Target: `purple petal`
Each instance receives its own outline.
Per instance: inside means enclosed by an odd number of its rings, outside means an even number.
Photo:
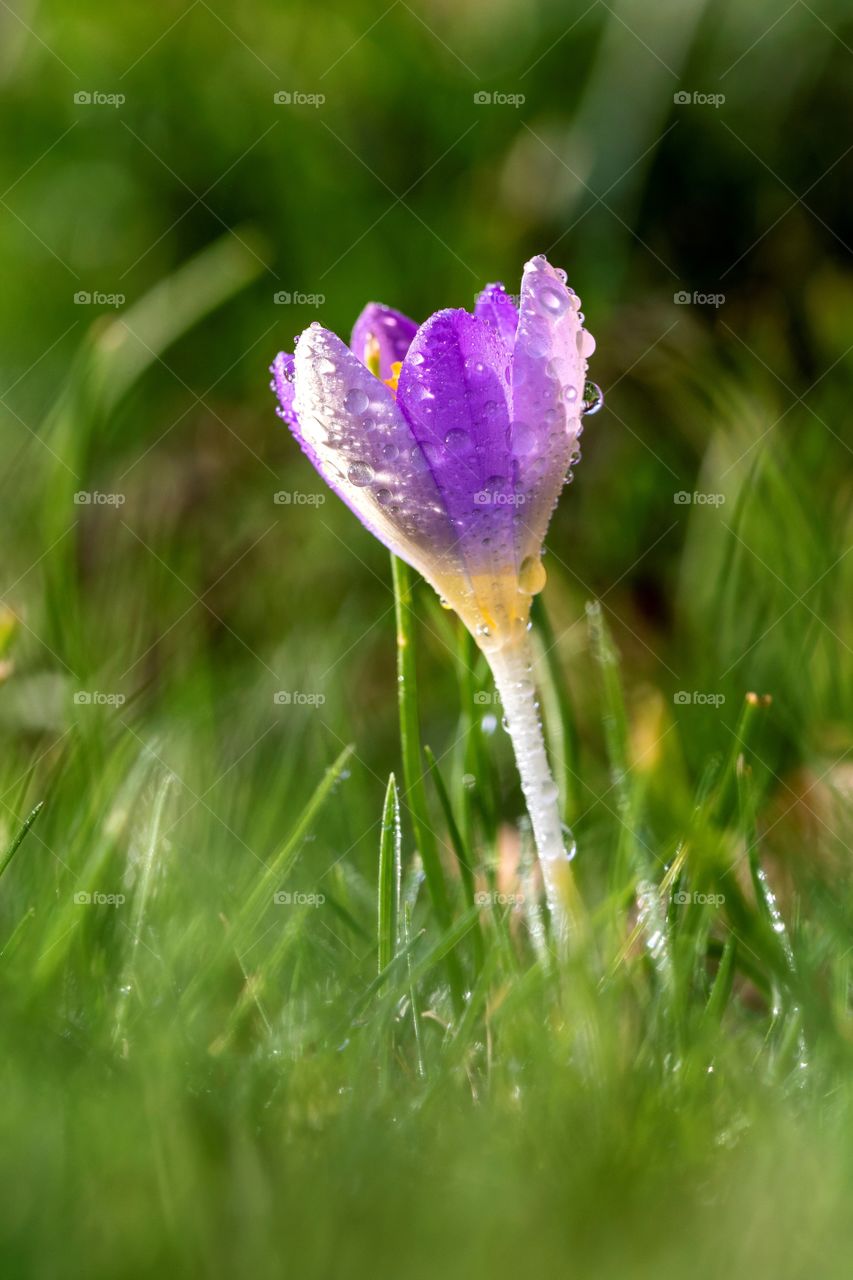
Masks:
[[[434,582],[438,562],[459,573],[459,557],[452,549],[456,537],[440,499],[430,468],[390,389],[374,376],[337,336],[317,325],[309,327],[298,339],[295,356],[296,413],[299,421],[292,429],[301,446],[324,479],[377,538]]]
[[[367,365],[372,350],[378,350],[379,360],[379,376],[384,381],[392,376],[392,364],[404,360],[417,330],[415,322],[396,310],[377,303],[369,303],[358,318],[352,332],[351,348],[361,362]]]
[[[594,341],[581,326],[579,297],[566,287],[564,273],[554,270],[541,255],[526,264],[521,285],[519,326],[513,350],[511,399],[513,421],[511,441],[517,470],[517,492],[525,497],[520,510],[522,519],[517,528],[519,563],[539,552],[554,507],[577,448],[588,355],[594,350]]]
[[[482,615],[490,615],[499,631],[519,613],[516,605],[514,524],[517,508],[511,455],[509,447],[508,358],[496,333],[483,321],[462,310],[446,310],[431,317],[418,332],[402,369],[398,386],[398,402],[428,460],[443,503],[457,533],[460,548]]]
[[[276,357],[270,369],[274,379],[270,384],[279,401],[278,414],[287,424],[293,430],[297,429],[298,423],[293,405],[295,393],[294,378],[294,356],[289,353],[280,352]]]
[[[514,301],[506,292],[504,285],[500,283],[491,283],[486,286],[477,297],[475,308],[475,315],[486,322],[500,337],[507,351],[511,352],[514,344],[518,325],[518,309]]]

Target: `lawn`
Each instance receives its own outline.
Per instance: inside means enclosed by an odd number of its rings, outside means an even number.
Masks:
[[[2,7],[0,91],[8,124],[0,153],[3,345],[0,366],[0,1003],[4,1027],[0,1101],[0,1264],[8,1277],[509,1277],[522,1273],[615,1279],[849,1276],[853,1234],[853,899],[852,249],[848,129],[853,102],[853,23],[841,0],[734,8],[714,0],[678,4],[366,5],[173,3],[112,13],[90,0]],[[564,942],[550,919],[503,711],[485,658],[458,618],[329,492],[276,415],[268,366],[315,319],[345,338],[366,301],[383,301],[418,319],[473,302],[490,280],[517,294],[524,261],[540,251],[566,270],[598,344],[589,371],[605,395],[548,531],[531,635],[542,720],[586,925]]]

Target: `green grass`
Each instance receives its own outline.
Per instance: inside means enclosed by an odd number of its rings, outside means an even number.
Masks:
[[[3,146],[0,548],[0,1274],[31,1280],[258,1276],[552,1277],[846,1280],[853,1241],[853,1009],[851,547],[849,169],[837,123],[851,115],[850,21],[843,4],[660,7],[438,6],[422,13],[440,41],[402,4],[385,14],[359,3],[141,8],[108,14],[90,1],[51,0],[9,20],[0,91],[12,127]],[[343,334],[371,296],[423,317],[499,277],[514,289],[523,259],[554,244],[599,342],[591,372],[608,396],[550,528],[533,635],[545,728],[589,928],[567,956],[552,945],[513,759],[485,661],[455,619],[330,496],[272,415],[268,361],[315,317]],[[328,93],[324,109],[273,109],[277,83]],[[127,91],[121,111],[73,108],[76,89]],[[527,94],[524,108],[474,109],[478,86]],[[675,106],[679,86],[726,91],[725,107]],[[126,292],[118,311],[74,305],[77,288]],[[726,292],[720,309],[673,304],[679,289]],[[278,289],[325,293],[324,307],[275,305]],[[716,504],[674,502],[680,491],[719,496]],[[74,502],[97,490],[122,504]]]

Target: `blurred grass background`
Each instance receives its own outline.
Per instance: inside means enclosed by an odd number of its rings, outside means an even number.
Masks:
[[[2,523],[0,546],[0,845],[9,846],[35,803],[46,803],[0,884],[0,979],[6,1028],[1,1162],[10,1190],[0,1221],[9,1274],[90,1275],[274,1273],[285,1255],[313,1275],[349,1254],[348,1270],[395,1263],[413,1274],[491,1272],[572,1259],[604,1276],[732,1272],[800,1276],[804,1267],[841,1265],[850,1149],[831,1134],[852,1132],[842,1066],[849,1066],[851,611],[851,143],[853,19],[842,1],[513,4],[172,3],[134,10],[58,0],[0,6],[0,89],[7,126],[0,155]],[[548,537],[546,604],[578,743],[561,774],[583,885],[617,932],[637,878],[625,842],[657,872],[677,854],[716,766],[736,756],[745,694],[773,697],[751,726],[750,761],[768,871],[808,974],[788,1012],[805,1007],[821,1109],[810,1112],[771,1007],[745,1002],[713,1053],[730,1065],[722,1100],[652,1015],[661,991],[640,966],[603,1003],[597,1084],[565,1040],[535,964],[502,981],[527,983],[498,1030],[469,1025],[448,1054],[437,1042],[399,1050],[412,1078],[374,1075],[389,1012],[346,1054],[350,1022],[374,971],[373,898],[383,793],[398,760],[390,574],[383,550],[323,488],[273,413],[267,365],[314,318],[345,336],[365,300],[380,299],[420,319],[442,306],[468,306],[489,279],[515,290],[525,258],[541,251],[567,270],[599,345],[590,370],[607,395]],[[455,624],[422,593],[418,659],[423,736],[439,757],[467,840],[515,842],[516,778],[480,668],[472,684]],[[621,785],[584,605],[597,598],[621,660],[630,793]],[[289,922],[248,908],[264,867],[286,868],[300,854],[295,890],[325,891],[333,906]],[[349,742],[356,748],[315,822],[297,823],[322,774]],[[722,822],[695,880],[710,889],[721,848],[737,860],[745,827]],[[79,890],[125,894],[123,910],[76,907]],[[551,689],[551,741],[567,733]],[[519,941],[507,922],[496,967]],[[226,958],[227,929],[245,930]],[[798,1183],[778,1175],[799,1159]],[[773,1213],[790,1221],[778,1243]]]

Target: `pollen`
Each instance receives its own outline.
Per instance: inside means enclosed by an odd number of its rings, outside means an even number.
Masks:
[[[391,363],[391,377],[385,380],[385,384],[390,388],[392,392],[396,395],[402,365],[401,361]]]

